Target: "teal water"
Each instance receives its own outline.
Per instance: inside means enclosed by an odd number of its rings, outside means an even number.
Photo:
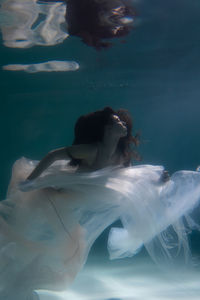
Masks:
[[[195,170],[200,163],[200,141],[199,137],[200,119],[200,90],[199,85],[200,71],[200,42],[199,38],[200,26],[200,1],[179,0],[173,1],[151,0],[153,1],[137,1],[135,5],[138,13],[136,27],[126,39],[126,43],[115,42],[114,46],[108,50],[99,52],[85,45],[77,38],[69,37],[60,44],[52,46],[36,46],[23,49],[6,47],[3,32],[5,25],[2,10],[0,25],[2,32],[0,50],[0,67],[10,64],[26,64],[37,63],[50,60],[72,60],[77,62],[80,67],[77,71],[45,73],[41,72],[32,74],[21,71],[8,71],[1,68],[0,73],[1,102],[0,117],[1,152],[0,161],[1,165],[0,182],[0,198],[4,200],[13,162],[18,158],[23,156],[38,160],[51,149],[71,144],[73,137],[73,129],[75,121],[79,115],[102,108],[107,105],[111,106],[115,109],[123,107],[129,110],[134,120],[134,131],[141,131],[142,142],[139,151],[143,158],[142,163],[163,164],[169,172],[185,169]],[[106,256],[105,242],[106,232],[93,247],[92,253],[102,253]],[[200,253],[199,235],[195,232],[191,238],[194,253]],[[109,297],[101,296],[96,299],[123,299],[121,295],[112,292]],[[146,296],[123,297],[125,299],[158,299]],[[200,299],[195,297],[200,292],[196,290],[192,289],[195,295],[191,294],[191,299]],[[179,294],[175,299],[184,299],[183,294]],[[169,294],[164,299],[174,299]],[[140,256],[146,255],[143,251]],[[84,299],[90,299],[86,295]],[[7,16],[6,22],[10,21]]]

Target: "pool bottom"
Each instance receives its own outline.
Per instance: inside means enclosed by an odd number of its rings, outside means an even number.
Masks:
[[[72,287],[68,291],[60,293],[50,293],[47,291],[37,291],[40,300],[124,300],[178,300],[182,299],[199,300],[200,291],[199,280],[199,272],[196,270],[185,270],[181,272],[176,270],[166,271],[162,270],[149,260],[147,259],[127,259],[126,262],[122,261],[103,261],[98,257],[93,257],[79,274]]]

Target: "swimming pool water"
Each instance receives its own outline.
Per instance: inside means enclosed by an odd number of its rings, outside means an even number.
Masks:
[[[37,1],[29,0],[1,0],[0,17],[1,40],[0,49],[0,79],[1,96],[0,123],[1,149],[0,198],[4,200],[11,171],[11,166],[16,159],[22,156],[39,159],[51,149],[70,144],[73,139],[73,127],[78,116],[108,105],[115,109],[123,107],[129,110],[134,120],[134,130],[141,132],[141,144],[139,150],[143,158],[142,163],[163,164],[170,173],[180,169],[195,170],[200,163],[200,141],[199,137],[200,119],[200,91],[199,87],[200,65],[200,45],[199,41],[200,23],[200,4],[198,0],[153,1],[139,0],[134,3],[137,11],[135,28],[125,39],[115,41],[113,47],[102,51],[98,51],[82,43],[78,37],[67,37],[64,25],[58,36],[44,40],[40,34],[27,33],[27,25],[22,28],[19,5],[25,3],[28,19],[38,10]],[[194,275],[185,287],[179,284],[180,290],[175,288],[170,291],[168,279],[161,282],[153,281],[149,294],[141,291],[149,282],[148,272],[145,268],[142,274],[127,271],[125,262],[113,264],[113,270],[106,268],[98,269],[98,255],[106,257],[105,240],[107,236],[107,231],[94,246],[88,265],[83,273],[86,278],[92,276],[95,263],[100,275],[92,290],[83,291],[81,282],[77,281],[70,299],[83,299],[80,295],[87,299],[135,299],[190,299],[198,299],[200,292]],[[60,61],[75,62],[69,71],[68,64],[62,72],[51,71],[52,65],[47,65],[45,69],[52,72],[43,72],[32,66],[28,70],[35,70],[34,73],[18,70],[13,65],[32,65],[50,61]],[[193,253],[200,254],[199,236],[195,231],[191,237]],[[39,5],[43,12],[29,29],[34,30],[46,17],[45,12],[50,15],[50,11]],[[25,39],[15,39],[13,31],[20,29],[26,36],[26,47],[23,46]],[[119,292],[117,287],[126,273],[129,286],[121,283],[127,294]],[[147,256],[143,251],[138,257],[129,260],[133,262]],[[137,281],[139,288],[128,292],[130,286],[137,287]],[[47,28],[43,37],[48,35],[51,28]],[[105,277],[109,283],[109,288],[105,288]],[[154,290],[160,286],[161,294]],[[120,271],[113,271],[120,264]],[[150,275],[156,267],[151,266]],[[10,4],[14,5],[10,11]],[[61,6],[59,13],[63,12]],[[116,279],[113,274],[117,272]]]

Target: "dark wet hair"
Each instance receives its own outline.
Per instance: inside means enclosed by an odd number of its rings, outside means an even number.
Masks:
[[[135,16],[135,13],[130,0],[101,0],[103,1],[95,0],[65,0],[67,3],[66,20],[68,24],[68,30],[69,34],[81,37],[83,42],[88,45],[94,47],[98,50],[104,48],[108,47],[112,44],[106,40],[113,38],[120,37],[127,35],[133,27],[133,20]],[[128,20],[131,22],[126,22]]]
[[[137,145],[136,138],[132,136],[132,120],[127,110],[122,109],[115,111],[110,107],[106,107],[102,110],[96,111],[80,117],[79,118],[76,123],[74,132],[75,136],[73,143],[73,145],[80,144],[89,144],[99,142],[101,142],[103,139],[105,128],[106,125],[112,124],[112,120],[111,115],[115,115],[119,116],[120,120],[125,122],[127,127],[127,135],[119,140],[117,147],[117,151],[123,156],[124,162],[124,166],[130,165],[131,159],[134,155],[132,154],[136,152],[132,148],[132,144]],[[81,162],[81,160],[75,159],[72,158],[71,164],[75,165],[79,165]]]

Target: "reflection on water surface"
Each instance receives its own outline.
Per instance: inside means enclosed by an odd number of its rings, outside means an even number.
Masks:
[[[62,71],[74,71],[78,69],[79,69],[79,64],[75,62],[59,61],[48,61],[48,62],[33,64],[16,64],[3,66],[4,71],[5,70],[14,71],[24,71],[28,73],[45,72],[50,72],[57,71],[55,72]]]
[[[1,14],[6,16],[4,22],[0,22],[0,25],[4,46],[14,48],[28,48],[39,45],[42,46],[52,46],[63,42],[68,36],[66,29],[65,19],[66,5],[62,2],[48,2],[44,3],[36,0],[8,0],[2,2],[1,9]],[[79,69],[79,63],[72,61],[64,61],[55,60],[31,64],[10,64],[2,67],[4,70],[15,71],[24,71],[28,73],[62,71],[74,71]]]
[[[7,15],[4,22],[0,24],[3,40],[4,45],[8,47],[19,48],[25,48],[34,46],[38,45],[47,46],[57,45],[55,44],[61,43],[68,37],[68,33],[62,27],[63,23],[65,23],[65,14],[66,6],[63,2],[47,3],[42,3],[35,0],[5,0],[1,5],[1,14]]]
[[[9,47],[24,48],[31,47],[35,45],[41,45],[45,46],[54,45],[63,42],[68,36],[67,30],[72,35],[80,37],[84,43],[99,50],[105,48],[110,47],[111,43],[104,40],[122,37],[128,34],[131,30],[135,21],[135,12],[132,6],[132,2],[125,0],[103,0],[99,1],[81,0],[65,0],[61,1],[55,0],[44,1],[30,0],[3,0],[1,7],[1,14],[7,15],[6,22],[1,24],[1,29],[5,46]]]

